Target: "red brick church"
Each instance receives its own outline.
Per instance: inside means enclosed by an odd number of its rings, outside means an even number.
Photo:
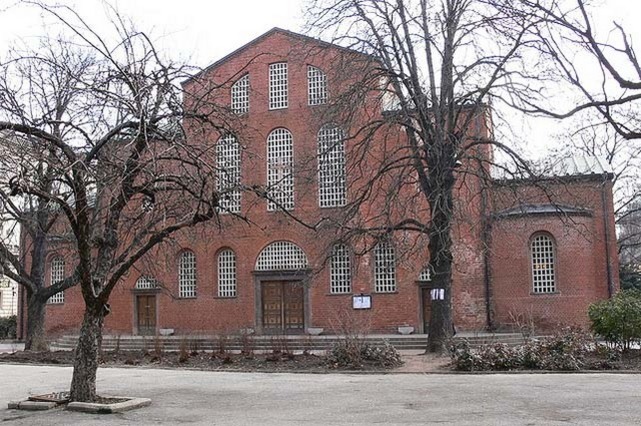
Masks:
[[[213,97],[236,113],[243,129],[227,135],[191,134],[216,147],[218,167],[225,172],[218,182],[221,189],[256,185],[271,188],[270,201],[248,192],[232,189],[223,200],[219,224],[210,224],[186,232],[159,254],[135,266],[111,296],[111,313],[104,322],[107,334],[153,334],[172,329],[176,334],[198,333],[211,334],[251,329],[258,334],[307,332],[311,329],[323,329],[325,333],[339,333],[349,320],[372,332],[396,333],[401,326],[413,327],[415,333],[424,333],[429,316],[430,294],[430,271],[424,267],[428,254],[418,239],[405,234],[359,246],[337,239],[338,231],[329,225],[312,230],[300,223],[318,223],[321,218],[339,217],[347,202],[356,172],[350,165],[350,143],[341,140],[342,130],[323,119],[323,108],[339,88],[333,85],[340,70],[332,65],[338,57],[345,64],[358,53],[281,29],[273,29],[213,64],[184,84],[185,96],[214,85]],[[505,329],[521,321],[531,321],[546,329],[560,325],[587,325],[587,306],[609,296],[619,288],[617,254],[612,195],[612,175],[588,164],[575,164],[561,176],[542,180],[497,180],[479,197],[474,190],[480,183],[471,176],[457,192],[457,208],[463,213],[454,230],[454,252],[453,305],[455,326],[460,330]],[[52,298],[47,305],[47,327],[50,332],[77,332],[84,308],[79,288],[72,288]],[[47,280],[57,281],[72,270],[72,260],[53,250],[48,256]],[[491,115],[488,109],[476,117],[476,137],[492,137]],[[374,215],[379,207],[361,208],[361,216]],[[250,222],[234,220],[233,214],[241,212],[251,218]],[[406,206],[420,213],[422,206]],[[18,320],[24,325],[24,309]]]

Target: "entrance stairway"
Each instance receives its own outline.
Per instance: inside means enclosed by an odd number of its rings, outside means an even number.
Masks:
[[[121,336],[107,335],[103,337],[102,349],[106,351],[121,350],[127,351],[154,350],[157,345],[162,345],[163,351],[179,351],[182,346],[190,350],[219,350],[222,342],[225,350],[238,351],[244,348],[251,349],[255,351],[270,351],[274,350],[289,351],[317,351],[328,350],[337,342],[345,339],[345,336],[328,335],[314,336],[303,335],[249,336],[212,336],[196,335],[174,336]],[[399,350],[425,350],[428,335],[423,334],[409,335],[386,335],[378,334],[361,337],[363,341],[374,344],[382,344],[385,340]],[[466,339],[472,347],[490,343],[502,343],[510,345],[516,345],[524,342],[523,336],[519,333],[463,333],[457,334],[454,339],[459,340]],[[51,343],[51,350],[74,350],[79,336],[66,335]]]

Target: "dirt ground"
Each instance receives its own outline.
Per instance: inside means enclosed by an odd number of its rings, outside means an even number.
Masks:
[[[305,354],[277,353],[246,355],[228,353],[224,354],[207,352],[192,352],[187,355],[174,352],[163,353],[159,356],[152,352],[127,351],[107,352],[101,355],[101,366],[110,366],[114,367],[133,366],[163,368],[185,368],[220,371],[254,371],[305,372],[330,372],[340,370],[329,365],[325,355]],[[392,368],[385,368],[365,362],[361,370],[369,371],[410,372],[433,372],[446,370],[449,358],[439,358],[421,355],[403,355],[403,366]],[[73,353],[69,351],[31,352],[23,352],[19,351],[11,354],[0,354],[0,362],[9,363],[69,365],[73,364]]]

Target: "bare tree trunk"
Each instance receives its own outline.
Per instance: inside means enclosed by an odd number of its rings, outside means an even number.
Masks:
[[[25,340],[25,350],[34,351],[44,351],[48,350],[48,345],[46,340],[45,325],[45,318],[46,302],[40,300],[37,293],[32,293],[28,296],[27,305],[27,326]]]
[[[434,267],[434,276],[433,280],[434,288],[443,289],[445,294],[443,300],[431,300],[431,306],[429,328],[427,351],[429,353],[446,353],[448,341],[452,338],[453,334],[452,307],[451,300],[452,262],[443,261]]]
[[[71,401],[91,402],[96,399],[96,375],[98,367],[98,360],[99,352],[102,341],[102,329],[106,310],[104,306],[101,302],[94,302],[91,306],[87,305],[84,316],[79,339],[75,354],[74,366],[70,392]]]

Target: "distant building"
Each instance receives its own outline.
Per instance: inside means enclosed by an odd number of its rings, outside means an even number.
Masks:
[[[224,171],[218,189],[230,189],[239,183],[271,188],[272,202],[242,191],[228,191],[221,205],[228,212],[248,212],[252,223],[233,221],[230,214],[221,216],[222,227],[212,224],[181,234],[168,253],[135,266],[112,295],[105,331],[120,334],[153,334],[168,328],[180,333],[217,333],[253,329],[258,333],[301,333],[313,328],[322,328],[329,332],[341,332],[340,321],[367,322],[368,332],[396,332],[399,326],[414,327],[415,333],[427,330],[433,286],[429,270],[424,267],[429,256],[425,244],[413,246],[411,234],[373,241],[368,251],[336,239],[337,231],[328,226],[315,233],[297,224],[286,212],[308,221],[341,215],[358,171],[350,166],[350,141],[342,141],[342,129],[322,120],[323,105],[338,89],[332,86],[339,71],[327,59],[355,55],[353,51],[275,28],[217,62],[183,86],[188,95],[214,82],[216,102],[229,105],[244,123],[242,134],[203,135],[203,142],[216,147],[219,169]],[[457,330],[472,330],[508,327],[519,321],[531,321],[542,327],[552,328],[562,324],[587,325],[587,307],[595,301],[604,299],[618,289],[618,267],[612,197],[612,174],[577,167],[559,177],[535,182],[526,180],[496,180],[483,196],[479,195],[480,181],[470,172],[456,192],[457,206],[463,214],[454,227],[453,311]],[[59,331],[78,330],[84,307],[79,288],[70,288],[47,305],[47,328]],[[71,272],[73,262],[54,246],[48,256],[47,281],[55,282]],[[491,120],[487,111],[476,118],[476,138],[491,138]],[[362,207],[365,220],[378,214],[376,204]],[[424,215],[429,211],[419,201],[406,207]],[[489,150],[479,154],[491,157]],[[399,139],[403,132],[392,132]]]

